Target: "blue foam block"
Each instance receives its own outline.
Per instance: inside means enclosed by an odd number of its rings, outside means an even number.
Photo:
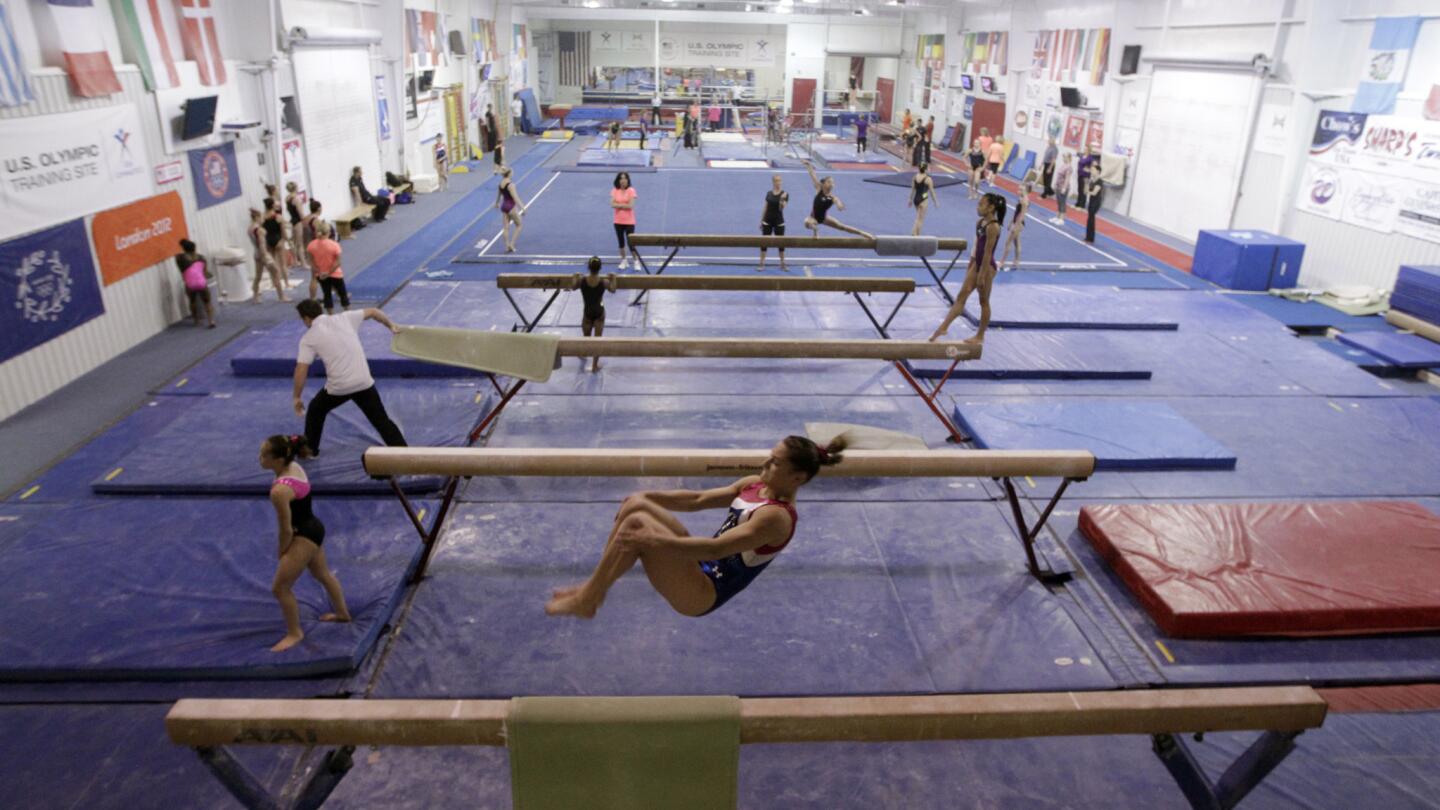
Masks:
[[[1363,350],[1384,360],[1392,365],[1404,368],[1431,368],[1440,367],[1440,345],[1417,335],[1407,334],[1370,332],[1353,334],[1342,334],[1337,339],[1342,343]]]
[[[991,295],[992,327],[1034,329],[1177,330],[1179,325],[1174,321],[1155,316],[1151,310],[1126,294],[1089,287],[1074,287],[1028,284],[996,285]],[[980,313],[978,301],[972,298],[965,307],[964,316],[977,324]]]
[[[1100,666],[1057,666],[1056,656],[1099,658],[1057,604],[1057,598],[1025,573],[1023,552],[996,505],[988,502],[932,504],[931,517],[914,531],[912,510],[901,504],[801,503],[798,530],[790,545],[748,590],[700,621],[676,615],[638,570],[621,579],[607,598],[600,621],[583,624],[546,617],[541,609],[553,588],[583,579],[597,560],[617,504],[575,505],[542,511],[515,504],[465,505],[458,510],[426,580],[409,607],[406,628],[387,660],[375,694],[388,697],[443,696],[714,694],[770,695],[1109,688],[1114,682]],[[723,513],[682,515],[693,533],[710,535]],[[747,640],[717,657],[715,639],[743,637]],[[974,655],[974,649],[1005,649],[1005,656]]]
[[[1349,332],[1364,331],[1392,332],[1396,329],[1379,316],[1354,316],[1317,302],[1299,302],[1265,294],[1227,294],[1228,300],[1236,301],[1271,316],[1292,330],[1301,331],[1323,331],[1331,327]]]
[[[1233,469],[1237,460],[1234,453],[1214,440],[1163,403],[1092,401],[1005,403],[971,400],[960,402],[955,411],[956,421],[972,436],[977,447],[1010,450],[1067,449],[1089,450],[1095,454],[1097,470]]]
[[[618,150],[586,149],[576,163],[581,166],[609,166],[622,167],[637,166],[642,167],[650,165],[650,155],[648,150]]]
[[[303,432],[303,420],[292,411],[289,383],[255,380],[245,389],[197,398],[168,424],[147,437],[91,483],[95,492],[105,494],[266,494],[274,477],[255,462],[261,440],[271,435]],[[418,446],[457,446],[463,443],[467,433],[478,421],[492,395],[488,385],[480,389],[477,382],[412,381],[404,383],[386,381],[379,386],[386,409],[411,444]],[[361,465],[362,452],[382,442],[356,405],[346,404],[331,412],[326,422],[321,455],[303,462],[315,492],[323,494],[389,493],[389,481],[370,479]],[[444,483],[441,476],[406,477],[398,479],[409,492],[430,492]],[[320,387],[311,383],[311,396]]]
[[[144,499],[105,500],[31,515],[24,506],[5,507],[25,528],[23,536],[0,550],[0,567],[27,575],[0,592],[0,610],[7,618],[7,630],[0,638],[0,680],[192,680],[206,678],[292,678],[346,671],[356,666],[375,641],[396,606],[406,574],[418,558],[420,547],[404,514],[394,500],[330,499],[317,502],[316,515],[326,524],[325,555],[343,585],[354,623],[321,623],[317,616],[330,608],[320,586],[307,576],[296,585],[306,641],[281,655],[267,649],[285,632],[270,587],[276,563],[274,511],[264,499]]]

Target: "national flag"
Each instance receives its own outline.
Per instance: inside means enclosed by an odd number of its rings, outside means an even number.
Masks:
[[[112,65],[109,54],[101,33],[101,20],[91,0],[48,0],[48,4],[74,94],[83,97],[96,97],[121,92],[121,87]]]
[[[439,28],[437,13],[433,12],[406,9],[407,32],[406,47],[416,68],[433,68],[440,64],[441,50],[438,46]]]
[[[590,71],[589,46],[589,32],[570,32],[560,31],[558,35],[558,51],[559,61],[558,79],[561,86],[583,87]]]
[[[226,71],[220,48],[215,18],[212,7],[212,0],[179,0],[182,22],[181,31],[186,56],[196,62],[202,84],[209,86],[226,84],[227,79]]]
[[[1095,51],[1094,60],[1091,66],[1091,75],[1090,84],[1095,85],[1100,85],[1104,83],[1108,68],[1110,40],[1110,28],[1097,29],[1098,42]]]
[[[123,35],[132,49],[144,77],[147,87],[151,90],[174,88],[181,85],[175,59],[175,49],[166,32],[165,12],[170,7],[161,0],[115,0],[117,10],[121,12],[117,21]]]
[[[1411,52],[1414,47],[1424,18],[1417,16],[1405,17],[1382,17],[1375,20],[1368,52],[1363,64],[1361,78],[1352,106],[1352,111],[1376,114],[1389,114],[1393,112],[1398,95],[1404,84]]]
[[[17,106],[34,101],[34,95],[28,79],[28,75],[16,42],[4,0],[0,0],[0,106]]]

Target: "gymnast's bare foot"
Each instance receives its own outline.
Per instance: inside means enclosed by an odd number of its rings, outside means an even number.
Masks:
[[[937,331],[928,338],[928,342],[935,342],[945,334],[944,332]]]
[[[962,341],[961,342],[965,344],[975,345],[979,345],[983,344],[983,336],[977,335]]]
[[[288,634],[270,648],[272,652],[282,652],[295,646],[303,640],[305,634],[302,633],[298,634]]]
[[[545,612],[552,616],[570,615],[585,619],[593,619],[599,606],[584,599],[580,588],[576,587],[573,591],[556,591],[552,598],[545,606]]]
[[[347,613],[343,614],[331,613],[324,613],[318,619],[323,622],[349,623],[353,618]]]

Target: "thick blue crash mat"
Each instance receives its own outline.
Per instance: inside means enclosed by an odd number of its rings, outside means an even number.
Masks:
[[[1031,284],[1006,284],[994,286],[991,296],[992,317],[990,327],[1036,329],[1177,330],[1178,323],[1155,315],[1145,299],[1116,291],[1092,287],[1074,287]],[[963,313],[973,323],[978,323],[980,312],[979,302],[972,296]]]
[[[251,389],[199,398],[167,425],[138,444],[91,484],[94,492],[105,494],[160,494],[265,495],[274,477],[257,462],[260,443],[270,435],[303,432],[303,420],[292,411],[289,383],[255,380]],[[481,417],[491,394],[475,382],[417,381],[385,381],[378,387],[387,411],[413,446],[458,446]],[[349,495],[391,492],[388,481],[371,479],[364,471],[360,456],[366,448],[383,443],[357,406],[350,402],[332,411],[327,418],[320,456],[302,461],[316,493]],[[419,493],[436,491],[445,480],[437,475],[399,478],[406,491]],[[312,382],[306,397],[307,402],[320,387]]]
[[[1369,331],[1392,332],[1396,329],[1379,316],[1354,316],[1318,302],[1299,302],[1267,294],[1225,293],[1226,298],[1253,308],[1273,317],[1292,330],[1299,332],[1321,332],[1333,328],[1349,332]]]
[[[1233,470],[1237,456],[1163,403],[1153,402],[1053,401],[1020,402],[962,401],[955,410],[956,422],[972,436],[977,447],[1003,450],[1070,449],[1089,450],[1097,456],[1096,470]]]
[[[576,165],[583,166],[612,166],[621,168],[628,167],[645,167],[650,165],[650,150],[614,150],[592,149],[584,150]]]
[[[1418,335],[1376,332],[1342,334],[1337,339],[1342,343],[1363,350],[1395,366],[1403,368],[1431,368],[1440,367],[1440,345]]]
[[[275,513],[266,499],[146,499],[99,500],[62,509],[5,506],[2,513],[22,526],[22,535],[0,549],[0,568],[25,573],[0,591],[0,614],[6,617],[6,630],[0,637],[0,681],[264,679],[306,677],[352,670],[373,645],[399,600],[404,581],[421,548],[403,511],[393,499],[320,499],[315,512],[328,528],[323,547],[355,620],[348,624],[321,623],[317,616],[331,609],[322,588],[307,575],[295,586],[306,640],[281,655],[268,648],[285,633],[281,615],[270,589],[276,563]]]

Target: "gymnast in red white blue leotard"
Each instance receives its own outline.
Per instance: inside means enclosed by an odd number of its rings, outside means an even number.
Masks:
[[[841,435],[822,448],[806,437],[790,436],[775,444],[759,475],[748,476],[723,487],[703,491],[683,490],[641,492],[627,497],[620,507],[599,563],[585,583],[556,590],[545,608],[548,614],[593,618],[614,583],[639,561],[653,587],[680,614],[697,617],[718,609],[750,584],[790,543],[798,521],[794,506],[796,491],[824,467],[838,463],[847,440]],[[673,512],[691,512],[728,506],[730,514],[712,538],[694,537]]]

